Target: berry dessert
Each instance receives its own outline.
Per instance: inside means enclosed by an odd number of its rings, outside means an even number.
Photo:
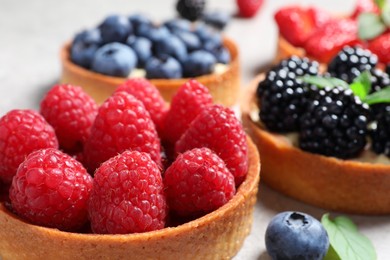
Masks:
[[[242,102],[242,119],[248,133],[257,145],[262,156],[262,174],[264,182],[280,192],[297,199],[326,209],[363,214],[390,214],[390,200],[387,195],[390,179],[389,136],[388,125],[390,121],[389,96],[390,86],[389,75],[378,67],[378,58],[366,48],[346,46],[327,63],[319,66],[318,62],[294,56],[286,59],[275,65],[267,72],[259,75],[251,84],[248,92]]]
[[[194,80],[187,81],[174,96],[170,108],[163,100],[156,87],[146,79],[129,79],[115,89],[99,108],[82,88],[71,85],[56,85],[46,94],[41,103],[41,115],[31,110],[13,110],[0,119],[2,159],[0,191],[0,259],[6,259],[124,259],[130,256],[134,259],[191,259],[195,257],[203,259],[230,259],[238,252],[251,228],[259,181],[260,164],[257,150],[230,108],[213,104],[208,88]],[[117,33],[107,34],[107,38],[122,37],[120,29]],[[121,22],[114,19],[107,24]]]
[[[383,64],[390,63],[390,56],[387,51],[390,41],[389,25],[387,17],[387,13],[389,3],[372,0],[356,0],[356,4],[355,8],[351,14],[339,15],[335,15],[314,6],[305,7],[296,5],[283,7],[275,13],[275,20],[279,29],[279,34],[275,61],[279,61],[292,55],[304,57],[306,56],[324,63],[328,63],[332,57],[338,53],[345,46],[358,44],[367,48],[378,56],[379,61]]]
[[[207,86],[216,103],[231,106],[237,103],[237,99],[239,88],[239,71],[238,50],[234,42],[221,34],[215,27],[223,28],[228,18],[223,18],[214,20],[205,18],[205,22],[192,22],[182,19],[174,19],[158,23],[143,15],[132,15],[128,17],[121,15],[110,15],[96,28],[85,30],[77,34],[71,42],[65,44],[61,51],[62,70],[61,83],[79,85],[100,104],[114,92],[115,88],[129,78],[136,78],[143,77],[149,79],[158,89],[165,100],[169,102],[174,94],[189,78],[193,78]],[[181,0],[176,4],[180,14],[188,19],[193,20],[203,15],[205,0]]]

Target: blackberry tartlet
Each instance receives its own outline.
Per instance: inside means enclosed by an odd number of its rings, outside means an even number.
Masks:
[[[318,76],[309,73],[296,77],[285,65],[290,58],[276,65],[269,72],[261,74],[252,81],[241,103],[243,125],[257,146],[262,156],[262,180],[269,186],[286,195],[310,204],[331,210],[368,215],[381,214],[390,214],[390,200],[386,194],[390,185],[389,131],[390,113],[386,92],[390,91],[389,86],[383,86],[382,82],[386,82],[388,75],[374,66],[362,71],[353,79],[351,84],[331,76],[322,65]],[[372,60],[376,58],[373,54],[367,53]]]

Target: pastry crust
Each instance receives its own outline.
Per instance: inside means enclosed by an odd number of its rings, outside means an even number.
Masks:
[[[72,62],[69,57],[69,53],[70,43],[66,43],[61,50],[60,55],[62,66],[62,73],[60,83],[68,83],[80,86],[100,104],[109,96],[111,95],[115,88],[126,80],[125,78],[113,77],[104,75],[88,70],[77,65]],[[232,106],[238,102],[238,96],[240,84],[239,51],[235,43],[230,38],[224,38],[224,46],[229,50],[231,57],[231,62],[227,65],[227,70],[221,73],[215,73],[194,78],[209,88],[210,92],[213,97],[215,103],[222,104],[226,106]],[[166,101],[170,102],[172,97],[177,91],[179,87],[189,80],[187,77],[180,79],[156,79],[151,81],[159,90]]]
[[[309,153],[293,146],[286,140],[284,136],[268,132],[258,124],[252,121],[250,114],[255,106],[255,92],[259,81],[264,77],[264,73],[251,82],[242,100],[242,118],[245,129],[259,149],[262,161],[262,181],[274,189],[286,195],[312,205],[331,210],[353,213],[372,215],[390,214],[390,198],[388,194],[390,185],[390,165],[367,163],[349,160],[345,160]]]
[[[258,152],[252,141],[248,137],[249,167],[246,179],[239,187],[235,196],[226,204],[220,208],[200,218],[181,225],[156,231],[137,234],[121,235],[104,235],[71,233],[34,225],[25,222],[7,210],[4,203],[0,203],[0,257],[4,260],[35,259],[141,259],[231,259],[240,249],[245,238],[249,234],[252,224],[254,206],[256,202],[258,186],[260,178],[260,161]]]

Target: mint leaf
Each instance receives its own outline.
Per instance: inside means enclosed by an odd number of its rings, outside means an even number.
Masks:
[[[328,251],[323,260],[342,260],[338,255],[332,246],[333,245],[330,245]]]
[[[350,87],[354,94],[360,98],[361,100],[365,100],[364,99],[371,90],[371,75],[369,71],[363,71],[359,76],[355,78],[353,82],[350,86]]]
[[[375,4],[379,7],[378,8],[382,10],[385,4],[386,4],[386,0],[375,0]]]
[[[386,3],[382,9],[381,13],[382,19],[386,26],[389,27],[390,27],[390,4],[388,3]]]
[[[301,78],[304,82],[315,85],[320,88],[330,87],[334,87],[339,86],[345,88],[349,88],[349,84],[344,81],[340,79],[334,78],[323,77],[317,76],[311,76],[307,75]]]
[[[358,232],[356,225],[348,218],[343,216],[336,217],[333,221],[329,218],[329,214],[324,214],[321,220],[321,222],[327,231],[329,238],[330,244],[335,253],[338,255],[339,259],[369,260],[376,260],[376,253],[374,248],[372,244],[368,238]]]
[[[365,97],[362,101],[370,105],[381,103],[390,103],[390,86],[387,87],[379,91],[373,93]]]
[[[358,35],[360,39],[365,40],[369,40],[374,38],[382,34],[386,29],[386,27],[382,21],[380,16],[374,13],[363,13],[359,15],[358,20]]]

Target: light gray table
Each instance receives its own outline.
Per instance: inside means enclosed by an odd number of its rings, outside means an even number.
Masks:
[[[173,7],[175,0],[126,0],[109,1],[105,0],[60,1],[40,0],[0,0],[0,117],[11,109],[20,108],[38,108],[38,101],[42,96],[57,80],[60,74],[60,65],[58,56],[61,45],[72,37],[76,31],[95,25],[108,14],[116,13],[127,14],[138,12],[143,12],[157,19],[166,19],[172,17],[175,13]],[[273,19],[273,13],[280,6],[295,2],[290,0],[278,1],[266,0],[264,7],[256,17],[250,20],[234,19],[227,29],[226,34],[235,39],[241,50],[242,77],[243,87],[266,65],[271,61],[274,55],[277,31]],[[276,213],[287,210],[294,210],[306,212],[318,218],[327,211],[306,205],[279,194],[262,184],[260,190],[254,216],[254,223],[251,234],[246,240],[242,249],[235,258],[236,260],[269,259],[265,252],[264,237],[265,230],[269,221]],[[372,240],[377,251],[378,259],[390,259],[390,217],[369,217],[350,215],[362,232]],[[318,1],[295,1],[300,4],[315,3],[331,11],[339,13],[351,11],[353,4],[353,0],[342,1],[336,0]],[[216,0],[208,2],[210,9],[219,8],[234,12],[235,8],[234,0]]]

